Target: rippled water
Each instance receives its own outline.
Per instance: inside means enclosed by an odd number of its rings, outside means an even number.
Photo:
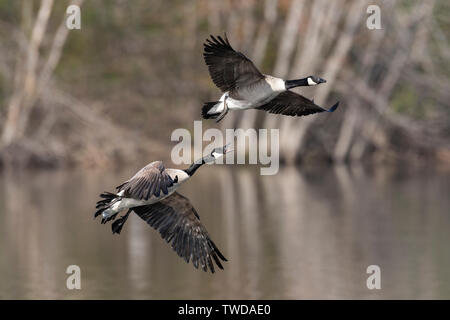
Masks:
[[[305,169],[285,168],[276,176],[260,176],[258,168],[209,166],[200,170],[179,192],[188,196],[199,213],[211,236],[228,259],[224,270],[213,275],[197,270],[180,259],[155,232],[136,216],[131,216],[120,236],[111,234],[110,224],[102,225],[92,217],[97,195],[102,191],[113,187],[133,174],[139,168],[128,168],[116,173],[93,171],[47,171],[12,173],[1,173],[0,180],[0,298],[50,299],[111,298],[172,299],[216,299],[395,298],[450,298],[450,173],[398,170],[387,168],[368,169],[348,167]],[[74,264],[81,267],[81,290],[67,290],[66,285],[66,267]],[[378,265],[381,269],[381,290],[368,290],[366,285],[368,265]]]

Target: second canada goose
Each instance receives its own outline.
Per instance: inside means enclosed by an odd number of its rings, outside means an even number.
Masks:
[[[314,101],[288,90],[295,87],[304,86],[312,86],[327,82],[324,79],[314,76],[293,80],[285,80],[261,73],[249,59],[243,54],[234,50],[231,46],[226,36],[217,38],[211,35],[211,39],[207,39],[204,45],[204,58],[209,70],[210,75],[214,83],[223,93],[219,101],[208,102],[203,105],[202,112],[203,118],[208,119],[212,118],[219,122],[227,114],[228,110],[243,110],[252,108],[267,111],[271,113],[293,116],[302,116],[326,111],[331,113],[338,107],[339,101],[329,109],[325,109],[315,104]]]
[[[211,259],[215,261],[218,267],[223,269],[219,259],[226,261],[225,258],[210,238],[206,229],[201,223],[198,214],[188,199],[176,192],[180,185],[188,180],[203,164],[211,163],[232,150],[227,146],[216,148],[208,155],[195,162],[188,168],[184,170],[176,169],[166,169],[161,161],[156,161],[149,164],[136,173],[133,177],[116,187],[117,193],[104,192],[100,195],[102,199],[97,202],[95,216],[102,215],[102,224],[111,220],[115,220],[112,224],[112,232],[119,234],[132,211],[154,228],[160,232],[162,238],[166,240],[178,254],[188,263],[190,259],[196,268],[200,267],[206,272],[208,268],[214,273],[214,266]],[[116,220],[116,216],[123,210],[128,210],[125,215]]]

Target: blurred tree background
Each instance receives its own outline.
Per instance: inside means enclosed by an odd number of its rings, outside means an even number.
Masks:
[[[338,100],[342,103],[334,114],[294,118],[272,115],[257,111],[233,112],[218,126],[224,128],[280,128],[280,156],[285,163],[366,161],[426,163],[431,159],[450,166],[450,63],[450,3],[445,0],[416,1],[284,0],[208,1],[118,0],[104,1],[0,0],[0,163],[2,167],[112,166],[141,157],[152,159],[168,159],[171,147],[170,134],[177,127],[192,129],[194,120],[200,120],[201,103],[217,98],[220,94],[211,81],[202,57],[203,41],[210,35],[226,32],[233,47],[250,57],[262,72],[285,78],[297,78],[313,74],[328,79],[325,85],[301,90],[302,94],[327,107]],[[68,30],[65,25],[66,9],[69,4],[81,5],[81,30]],[[367,8],[372,3],[381,7],[381,31],[366,28]],[[213,121],[203,121],[204,128],[217,126]]]

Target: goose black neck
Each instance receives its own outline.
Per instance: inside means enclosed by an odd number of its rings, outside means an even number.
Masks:
[[[195,162],[188,168],[184,170],[189,176],[192,176],[197,170],[199,168],[204,164],[205,164],[205,162],[202,158],[201,161],[202,162]]]
[[[302,78],[304,79],[287,80],[285,81],[285,85],[286,89],[288,89],[301,86],[307,86],[309,85],[307,79],[309,78]]]

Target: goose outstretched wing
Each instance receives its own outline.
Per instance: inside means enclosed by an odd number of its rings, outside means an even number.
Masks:
[[[258,107],[257,109],[267,111],[274,114],[281,114],[291,116],[302,116],[322,112],[333,112],[339,106],[339,102],[333,105],[330,109],[326,109],[316,105],[313,101],[308,99],[303,96],[291,91],[286,91],[281,93],[273,99],[267,103],[263,105]]]
[[[221,270],[223,267],[220,260],[227,261],[211,239],[206,229],[201,223],[198,215],[195,209],[187,198],[176,192],[157,203],[133,208],[134,212],[151,226],[160,232],[162,238],[170,244],[174,251],[188,263],[191,260],[195,268],[201,267],[205,271],[209,270],[214,274],[214,262]]]
[[[215,85],[223,92],[232,91],[232,90],[248,86],[264,78],[264,77],[251,61],[243,54],[234,50],[231,46],[226,36],[223,38],[220,36],[215,37],[211,35],[211,39],[207,39],[204,45],[204,60],[208,67],[210,75]]]

